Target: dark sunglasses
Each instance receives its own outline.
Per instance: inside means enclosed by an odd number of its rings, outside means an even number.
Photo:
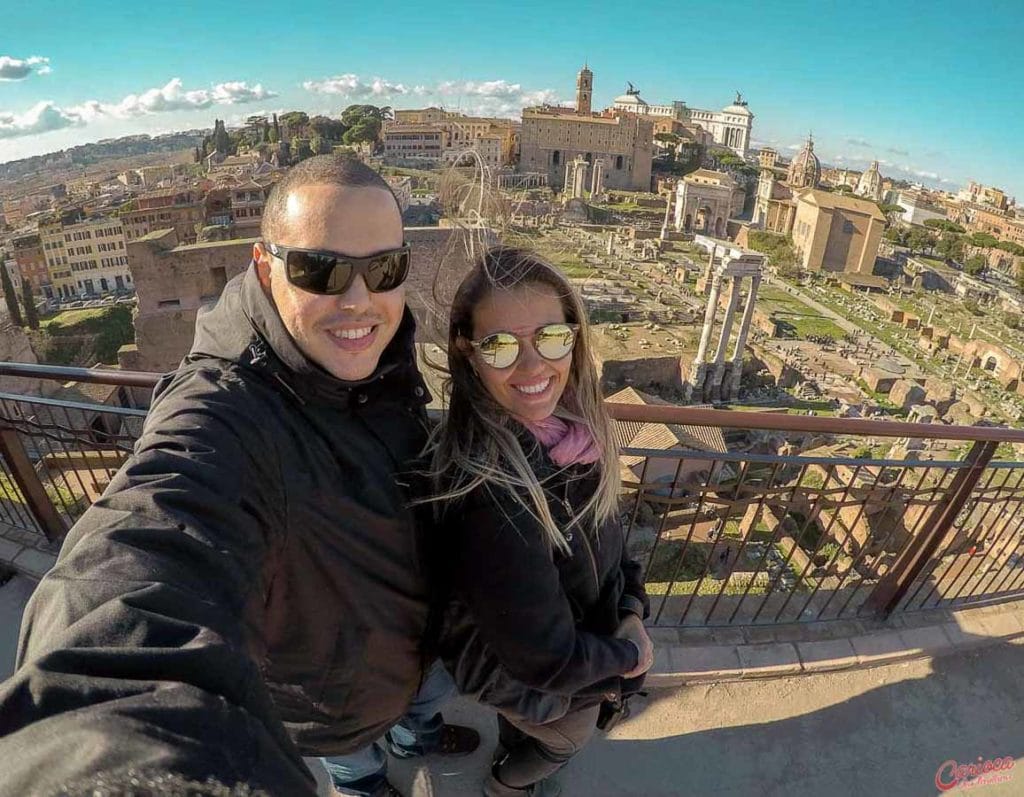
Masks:
[[[348,290],[357,274],[362,275],[369,291],[375,293],[391,291],[400,286],[407,278],[411,255],[409,244],[365,257],[354,257],[329,251],[286,247],[265,242],[266,248],[271,254],[284,262],[288,281],[296,287],[312,293],[328,295],[342,294]]]
[[[469,340],[470,344],[477,352],[481,360],[487,365],[496,369],[505,369],[514,365],[519,359],[521,352],[521,339],[529,340],[539,355],[546,360],[553,361],[562,359],[572,352],[579,328],[577,324],[555,323],[539,327],[530,336],[522,338],[511,332],[500,331],[491,334],[479,340]]]

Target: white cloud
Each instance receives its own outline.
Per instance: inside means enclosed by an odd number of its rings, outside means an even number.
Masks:
[[[277,93],[268,90],[258,83],[251,87],[244,81],[232,81],[215,85],[211,93],[213,102],[217,104],[241,104],[260,101],[271,98],[276,97]]]
[[[8,56],[0,56],[0,81],[12,81],[23,80],[32,74],[45,75],[50,73],[49,57],[33,56],[23,59],[19,59]]]
[[[36,135],[66,128],[85,124],[85,119],[76,113],[63,110],[50,101],[41,101],[23,114],[15,114],[0,112],[0,139],[13,138]]]
[[[316,81],[312,80],[306,81],[302,84],[306,90],[315,93],[338,95],[355,98],[376,97],[387,97],[417,92],[425,88],[418,86],[411,90],[401,83],[394,83],[383,78],[375,77],[368,81],[362,80],[358,75],[347,73]]]
[[[185,90],[179,78],[173,78],[162,87],[150,89],[139,94],[131,94],[116,103],[105,103],[95,100],[89,100],[75,106],[61,108],[49,101],[41,101],[21,115],[0,112],[0,138],[13,138],[38,134],[75,126],[80,126],[105,119],[131,119],[169,112],[200,110],[216,105],[235,105],[258,101],[278,96],[259,84],[252,86],[240,81],[216,84],[211,89]]]
[[[436,92],[442,95],[470,95],[508,99],[517,98],[524,93],[520,84],[516,83],[510,83],[504,80],[495,80],[482,82],[466,81],[444,81],[438,85]]]
[[[109,106],[94,102],[85,104],[102,113],[121,118],[129,118],[143,115],[173,111],[204,109],[216,104],[241,104],[258,101],[277,96],[274,92],[267,90],[260,84],[250,87],[246,82],[236,81],[217,84],[210,90],[204,89],[185,91],[180,78],[174,78],[162,87],[150,89],[138,95],[132,94],[127,96],[118,103]]]
[[[335,95],[353,99],[386,98],[405,96],[424,98],[442,104],[455,104],[462,112],[486,116],[517,116],[523,107],[547,104],[558,104],[560,100],[557,93],[552,89],[526,90],[519,84],[502,79],[481,81],[442,81],[434,86],[422,85],[410,86],[380,78],[365,79],[354,73],[346,73],[318,80],[308,80],[302,83],[303,88],[313,93]]]

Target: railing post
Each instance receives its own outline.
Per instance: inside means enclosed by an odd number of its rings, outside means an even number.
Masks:
[[[67,530],[64,522],[51,501],[17,433],[13,428],[0,428],[0,453],[3,457],[33,516],[50,542],[61,542]]]
[[[864,603],[865,609],[872,610],[876,619],[887,619],[905,596],[916,579],[938,549],[958,514],[962,510],[999,444],[993,441],[976,441],[964,461],[968,465],[956,473],[948,490],[940,503],[933,508],[920,532],[910,539],[895,561],[892,568],[878,583]]]

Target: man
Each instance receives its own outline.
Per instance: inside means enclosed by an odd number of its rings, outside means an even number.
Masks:
[[[355,160],[312,157],[291,170],[269,196],[252,268],[229,283],[215,308],[197,318],[195,342],[180,368],[162,379],[134,455],[69,534],[56,567],[42,580],[25,613],[16,673],[0,692],[0,751],[4,764],[0,795],[41,794],[96,771],[156,768],[201,782],[242,783],[275,795],[312,794],[314,783],[299,757],[325,756],[343,794],[392,794],[375,741],[401,717],[417,693],[430,656],[424,643],[431,617],[423,532],[418,534],[399,483],[425,440],[427,391],[413,359],[414,321],[403,300],[409,257],[396,200],[380,176]],[[447,691],[434,668],[408,718],[388,736],[399,755],[469,752],[479,741],[474,731],[444,725],[435,708]]]

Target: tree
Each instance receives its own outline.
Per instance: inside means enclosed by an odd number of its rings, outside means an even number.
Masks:
[[[310,140],[296,136],[292,138],[291,149],[292,162],[295,163],[312,156],[313,152],[310,146]]]
[[[391,116],[391,108],[382,108],[371,105],[350,105],[342,112],[341,123],[347,128],[342,139],[345,144],[356,144],[368,142],[375,142],[379,139],[383,121]]]
[[[951,233],[947,233],[942,235],[935,247],[936,253],[948,260],[963,261],[965,253],[965,241],[964,236]]]
[[[270,143],[278,144],[281,139],[281,132],[278,118],[276,113],[274,113],[270,135]]]
[[[23,321],[15,290],[8,269],[4,264],[2,258],[0,258],[0,287],[2,287],[10,318],[12,322],[18,326],[23,326]]]
[[[967,231],[963,227],[955,223],[945,219],[928,219],[924,221],[924,226],[946,233],[964,234]]]
[[[36,330],[39,329],[39,320],[37,310],[32,292],[32,287],[29,280],[23,278],[22,283],[22,300],[25,310],[25,320],[30,329]]]
[[[936,244],[936,238],[923,228],[919,227],[914,227],[909,232],[907,236],[907,244],[911,250],[916,252],[931,251]]]
[[[1024,246],[1022,246],[1013,242],[1005,241],[998,241],[995,247],[1003,251],[1005,251],[1015,256],[1024,256]]]
[[[317,136],[329,142],[336,143],[340,143],[347,128],[341,121],[322,115],[312,117],[309,121],[308,128],[313,136]]]
[[[332,143],[319,135],[314,134],[312,138],[309,141],[309,146],[313,155],[321,155],[330,154],[332,150]]]
[[[781,275],[789,277],[797,276],[799,270],[798,259],[789,239],[785,236],[763,231],[751,231],[748,236],[748,245],[750,249],[768,255],[769,263],[775,267]]]
[[[231,147],[231,139],[226,130],[223,120],[215,120],[215,125],[212,140],[213,151],[225,155],[229,154]]]
[[[978,276],[986,270],[987,266],[986,258],[982,255],[976,254],[967,259],[964,269],[969,276]]]
[[[294,137],[302,135],[305,131],[309,118],[307,114],[300,111],[292,111],[280,115],[280,123],[283,129],[279,132],[283,140],[289,136]]]
[[[997,246],[999,242],[997,238],[988,233],[982,232],[975,232],[970,236],[969,241],[971,245],[983,248],[988,248]]]

